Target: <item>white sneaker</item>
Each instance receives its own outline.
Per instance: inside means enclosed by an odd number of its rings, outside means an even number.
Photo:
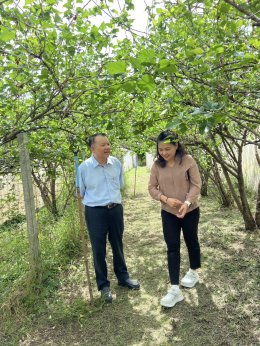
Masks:
[[[166,295],[162,298],[160,302],[161,306],[166,307],[172,307],[178,302],[182,301],[184,298],[180,289],[176,289],[171,287]]]
[[[191,288],[195,286],[195,285],[199,280],[199,276],[197,272],[189,270],[186,274],[181,281],[181,285],[185,287]]]

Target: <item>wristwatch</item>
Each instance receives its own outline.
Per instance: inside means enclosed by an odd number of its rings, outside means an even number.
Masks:
[[[187,200],[183,203],[187,204],[187,205],[189,209],[192,204],[190,201]]]

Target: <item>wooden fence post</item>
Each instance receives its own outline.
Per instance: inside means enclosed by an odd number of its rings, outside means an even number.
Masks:
[[[79,216],[80,224],[80,233],[82,242],[83,250],[83,254],[85,262],[85,267],[88,287],[90,299],[90,303],[93,303],[93,295],[91,282],[90,275],[89,262],[88,258],[89,256],[88,243],[86,237],[86,233],[83,216],[83,211],[82,202],[80,194],[79,183],[79,174],[78,169],[79,165],[78,158],[78,153],[76,152],[75,151],[74,156],[75,172],[76,192],[78,203]]]
[[[28,139],[26,133],[19,133],[17,137],[19,145],[20,159],[20,163],[22,179],[23,187],[25,208],[27,224],[27,230],[29,242],[30,252],[30,263],[32,278],[35,282],[40,283],[41,281],[41,276],[42,272],[40,251],[38,235],[38,230],[36,218],[34,197],[33,190],[33,186],[31,172],[32,171],[30,161],[29,154],[27,146]]]
[[[136,158],[134,162],[135,173],[134,182],[134,198],[136,194],[136,189],[137,175],[138,161],[138,156],[136,156]]]

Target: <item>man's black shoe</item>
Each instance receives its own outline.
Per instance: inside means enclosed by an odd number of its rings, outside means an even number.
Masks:
[[[128,279],[122,282],[118,282],[119,285],[121,286],[128,287],[130,289],[139,289],[140,287],[140,285],[138,281],[136,280],[135,280],[128,278]]]
[[[101,290],[101,297],[104,302],[108,303],[112,303],[112,295],[109,287],[105,286],[107,287],[103,287]]]

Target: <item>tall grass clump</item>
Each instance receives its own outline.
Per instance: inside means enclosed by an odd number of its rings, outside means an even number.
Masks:
[[[0,271],[1,275],[0,286],[0,339],[8,340],[8,335],[15,334],[26,317],[28,329],[34,317],[40,315],[46,310],[46,299],[50,299],[55,293],[60,286],[60,276],[62,272],[66,271],[72,261],[81,256],[81,244],[79,228],[79,216],[77,208],[77,201],[72,198],[65,212],[57,221],[44,207],[39,211],[37,217],[42,265],[42,280],[40,284],[35,284],[31,279],[29,261],[29,247],[27,233],[26,222],[20,223],[10,224],[8,228],[4,225],[3,230],[0,234]]]

